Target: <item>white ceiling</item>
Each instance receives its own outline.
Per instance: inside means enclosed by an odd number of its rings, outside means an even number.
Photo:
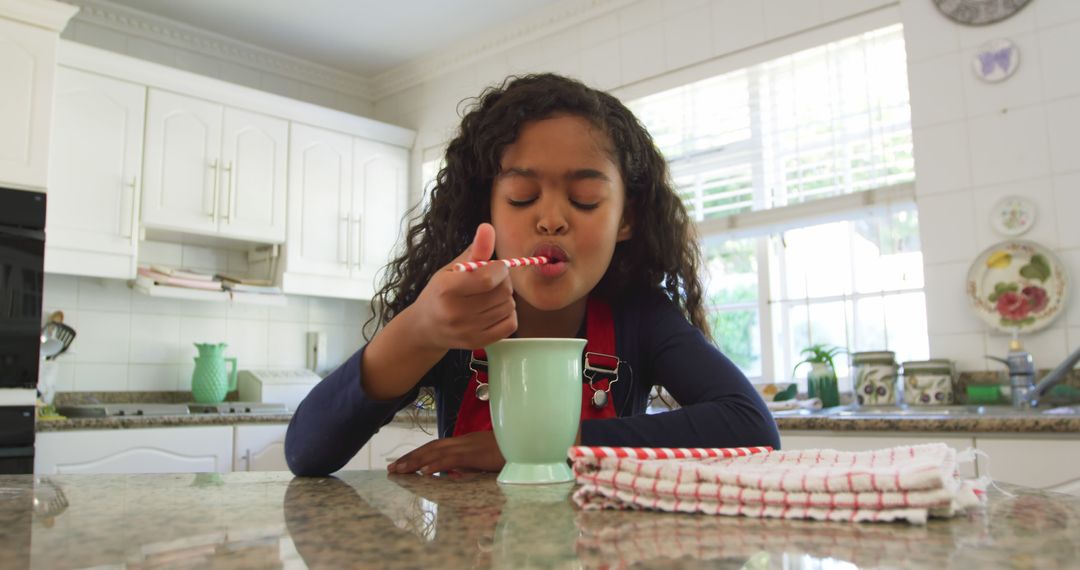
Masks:
[[[369,77],[420,57],[449,47],[525,17],[531,12],[560,2],[553,0],[111,0],[116,4],[174,20],[237,40],[358,75]]]

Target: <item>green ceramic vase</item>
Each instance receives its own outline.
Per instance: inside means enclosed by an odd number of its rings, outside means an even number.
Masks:
[[[192,393],[194,401],[200,403],[219,403],[223,401],[228,392],[236,389],[237,383],[237,359],[233,357],[224,357],[224,350],[228,346],[224,343],[194,343],[199,353],[195,359],[195,367],[192,378]],[[231,363],[231,371],[227,372],[226,367],[226,362]]]

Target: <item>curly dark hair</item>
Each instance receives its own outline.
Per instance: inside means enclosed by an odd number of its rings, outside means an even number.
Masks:
[[[383,325],[415,301],[433,275],[468,247],[479,224],[490,220],[490,195],[504,149],[516,140],[523,124],[561,114],[580,116],[610,137],[613,162],[619,166],[625,188],[628,218],[634,229],[632,237],[617,244],[609,267],[596,290],[610,300],[632,291],[660,290],[677,304],[692,324],[711,338],[703,304],[699,270],[702,262],[693,224],[669,179],[667,164],[643,125],[617,98],[575,80],[548,73],[509,77],[501,86],[489,87],[471,104],[461,123],[460,131],[447,147],[444,167],[438,172],[427,209],[411,220],[403,252],[386,266],[383,284],[375,296],[371,319]]]

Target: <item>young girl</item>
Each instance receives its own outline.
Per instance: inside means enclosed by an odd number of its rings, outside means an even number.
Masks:
[[[545,74],[511,78],[502,87],[487,89],[463,119],[459,133],[450,143],[426,212],[409,230],[404,253],[389,264],[386,282],[374,299],[382,329],[348,361],[317,385],[297,409],[286,434],[286,459],[297,475],[326,475],[343,467],[377,430],[413,401],[422,385],[435,388],[439,438],[407,454],[389,466],[389,471],[433,473],[453,469],[499,470],[505,464],[492,433],[486,397],[483,352],[470,352],[507,337],[574,337],[587,338],[579,444],[654,447],[779,446],[779,435],[770,413],[747,379],[710,341],[699,277],[701,260],[690,219],[668,179],[666,163],[641,124],[618,99],[562,76]],[[454,263],[529,256],[548,256],[549,264],[510,269],[498,262],[472,272],[450,271]],[[645,415],[651,386],[662,385],[683,407],[672,411]]]

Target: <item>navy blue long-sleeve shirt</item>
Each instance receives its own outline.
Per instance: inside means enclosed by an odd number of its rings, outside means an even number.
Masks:
[[[780,446],[778,430],[766,405],[740,370],[687,321],[676,305],[660,292],[632,296],[612,305],[617,355],[620,359],[619,380],[610,387],[617,418],[582,421],[581,445],[653,447],[695,447]],[[393,400],[375,400],[364,393],[361,381],[361,361],[366,345],[313,388],[294,413],[286,434],[285,452],[288,465],[296,475],[313,476],[327,475],[342,468],[376,432],[416,398],[421,386],[434,387],[439,437],[450,437],[470,376],[468,350],[451,350],[429,370],[412,391]],[[683,407],[659,414],[645,414],[652,385],[662,385]]]

